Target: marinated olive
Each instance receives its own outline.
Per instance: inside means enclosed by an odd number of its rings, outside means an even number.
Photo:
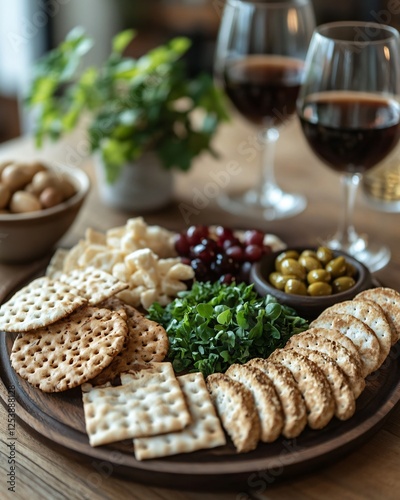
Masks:
[[[347,276],[344,276],[337,278],[333,281],[332,285],[334,293],[336,293],[343,292],[348,290],[355,285],[355,280],[351,277]]]
[[[283,275],[290,275],[288,274],[294,275],[300,279],[300,280],[304,280],[306,275],[306,272],[303,266],[296,260],[292,258],[285,258],[281,263],[281,271]]]
[[[316,253],[317,255],[318,260],[324,265],[325,265],[334,258],[334,256],[332,250],[327,247],[322,246],[318,248]]]
[[[303,282],[298,279],[289,279],[286,284],[284,290],[285,292],[289,294],[300,295],[307,295],[307,290],[306,286]]]
[[[281,264],[285,259],[290,258],[297,260],[299,258],[299,254],[297,251],[293,250],[287,250],[289,251],[285,251],[278,255],[276,259],[275,260],[275,267],[276,271],[280,272],[281,270]]]
[[[347,262],[346,263],[346,276],[353,277],[356,275],[356,268],[351,264]]]
[[[315,269],[310,271],[307,275],[307,280],[309,284],[311,284],[317,282],[324,282],[329,283],[331,280],[331,275],[327,270],[323,269]]]
[[[296,275],[284,275],[280,273],[276,272],[274,272],[270,274],[269,279],[270,283],[276,288],[283,291],[286,284],[289,279],[296,279]]]
[[[318,260],[318,258],[316,252],[312,250],[305,250],[300,254],[299,261],[301,257],[312,257]]]
[[[311,256],[300,256],[298,261],[300,265],[304,267],[307,272],[316,269],[320,269],[323,267],[319,261],[319,260]]]
[[[340,256],[335,258],[328,262],[325,268],[332,276],[334,278],[341,277],[339,276],[344,276],[346,273],[346,262],[344,256]]]
[[[322,296],[331,295],[332,293],[332,286],[325,282],[315,282],[311,284],[310,284],[307,289],[307,293],[311,296]]]

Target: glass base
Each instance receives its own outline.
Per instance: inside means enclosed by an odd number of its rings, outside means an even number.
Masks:
[[[218,203],[224,210],[237,215],[243,215],[260,218],[270,221],[292,217],[304,211],[307,205],[307,201],[305,197],[297,194],[286,193],[279,189],[275,189],[272,196],[267,200],[263,199],[256,190],[250,190],[240,194],[230,194],[222,193],[218,199]]]
[[[389,262],[391,257],[391,253],[388,247],[377,242],[368,242],[363,238],[361,237],[349,245],[343,245],[335,238],[325,242],[324,244],[333,249],[337,250],[341,250],[351,255],[366,266],[371,272],[375,272],[386,266]]]

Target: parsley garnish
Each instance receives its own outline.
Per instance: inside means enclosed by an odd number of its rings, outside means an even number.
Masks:
[[[309,324],[291,308],[281,304],[272,296],[260,298],[253,289],[253,285],[240,284],[223,285],[219,283],[196,282],[190,291],[181,292],[177,298],[165,307],[157,303],[153,304],[149,310],[149,318],[162,324],[167,332],[170,344],[168,356],[176,372],[189,371],[200,371],[206,376],[215,372],[224,372],[232,363],[244,363],[254,357],[267,357],[276,349],[284,346],[290,337],[307,329]]]

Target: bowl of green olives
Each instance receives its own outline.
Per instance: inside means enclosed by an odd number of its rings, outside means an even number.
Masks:
[[[332,250],[326,247],[321,246],[316,248],[304,247],[289,248],[266,255],[258,262],[253,265],[250,274],[250,278],[259,294],[264,295],[270,294],[276,297],[279,302],[295,309],[299,314],[308,319],[314,319],[325,309],[336,303],[352,299],[360,292],[373,286],[371,273],[363,264],[351,256],[339,250]]]

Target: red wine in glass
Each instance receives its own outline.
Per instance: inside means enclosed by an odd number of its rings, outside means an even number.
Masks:
[[[257,125],[279,126],[295,113],[296,101],[300,87],[303,73],[304,61],[290,57],[265,55],[250,55],[250,56],[228,63],[225,68],[223,85],[227,94],[239,112],[250,121]]]
[[[300,116],[303,132],[309,144],[317,156],[333,169],[340,172],[348,172],[363,173],[373,167],[388,155],[397,143],[400,136],[400,106],[397,100],[373,93],[344,91],[330,91],[310,95],[305,99]]]

